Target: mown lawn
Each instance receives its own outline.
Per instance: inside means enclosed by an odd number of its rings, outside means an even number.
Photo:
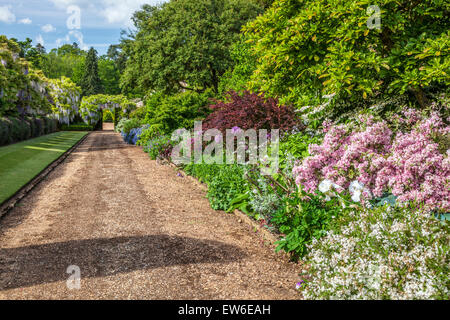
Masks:
[[[4,202],[27,183],[35,177],[51,163],[74,145],[88,133],[86,132],[58,132],[0,148],[0,204]]]

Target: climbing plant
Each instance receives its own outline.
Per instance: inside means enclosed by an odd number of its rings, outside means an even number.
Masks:
[[[27,116],[45,115],[49,114],[54,118],[58,119],[60,123],[64,123],[68,124],[73,121],[79,110],[81,90],[70,79],[63,77],[59,79],[47,79],[41,70],[33,69],[25,59],[19,58],[20,48],[16,42],[9,40],[4,36],[0,36],[0,116],[7,115],[17,116],[18,115]]]
[[[24,59],[19,58],[20,47],[13,41],[9,40],[4,36],[0,36],[0,114],[8,114],[17,112],[18,102],[20,99],[24,98],[24,91],[26,88],[27,83],[28,65]]]
[[[99,94],[101,95],[96,95],[85,97],[81,100],[80,114],[86,124],[95,125],[102,119],[103,110],[108,110],[112,113],[116,115],[115,118],[116,122],[117,119],[128,115],[132,111],[136,108],[136,104],[128,99],[122,95],[107,95]]]
[[[50,92],[50,97],[52,104],[52,112],[54,117],[58,119],[60,123],[68,124],[73,121],[75,117],[79,111],[80,103],[81,89],[74,84],[70,79],[65,77],[61,77],[60,79],[51,79],[49,84]]]

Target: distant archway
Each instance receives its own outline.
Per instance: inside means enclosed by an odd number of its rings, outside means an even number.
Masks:
[[[136,109],[136,104],[122,95],[115,95],[117,96],[99,94],[101,95],[95,95],[83,98],[81,103],[80,114],[84,122],[95,127],[96,130],[103,130],[103,119],[104,111],[107,111],[112,114],[114,127],[115,127],[121,118],[128,117],[131,112]]]
[[[114,131],[115,127],[115,124],[114,124],[116,116],[114,111],[114,113],[107,109],[104,109],[102,112],[102,130],[105,131]]]

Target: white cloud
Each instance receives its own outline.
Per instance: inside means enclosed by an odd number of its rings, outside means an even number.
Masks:
[[[153,1],[143,0],[125,0],[121,1],[111,0],[103,0],[103,9],[100,14],[107,20],[107,22],[115,24],[115,23],[130,26],[132,25],[131,18],[135,11],[140,9],[142,5],[147,3],[151,3]]]
[[[43,31],[47,33],[51,32],[56,31],[56,28],[50,24],[45,24],[47,25],[42,26],[41,30],[42,28],[42,32]]]
[[[25,18],[20,20],[19,19],[18,23],[23,24],[24,24],[28,25],[32,23],[32,20],[28,18]]]
[[[79,46],[82,50],[88,50],[89,46],[88,45],[84,43],[84,38],[82,33],[76,30],[71,30],[73,31],[69,31],[69,32],[65,37],[56,39],[56,44],[58,48],[64,44],[72,44],[73,42],[77,42]],[[72,36],[75,39],[71,39]]]
[[[71,5],[75,5],[80,7],[83,16],[88,15],[102,16],[107,23],[116,25],[122,27],[127,27],[132,26],[131,18],[134,12],[140,9],[142,5],[147,4],[154,5],[158,3],[166,2],[168,0],[100,0],[96,1],[84,0],[50,0],[57,8],[64,9]]]
[[[36,39],[36,43],[40,43],[43,47],[45,44],[44,40],[41,34],[39,34]]]
[[[10,11],[11,6],[0,6],[0,22],[11,23],[12,23],[16,21],[16,18],[14,14]]]

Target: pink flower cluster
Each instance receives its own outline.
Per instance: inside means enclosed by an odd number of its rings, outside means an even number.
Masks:
[[[347,190],[351,182],[356,180],[363,185],[367,191],[364,198],[375,196],[379,197],[385,192],[389,192],[397,196],[399,202],[416,201],[431,209],[439,209],[446,212],[450,212],[450,171],[449,150],[445,155],[440,153],[438,143],[433,140],[437,137],[448,136],[450,132],[450,128],[446,126],[437,113],[433,113],[429,118],[424,118],[417,112],[413,110],[406,110],[403,115],[402,121],[413,127],[409,132],[398,132],[395,136],[385,121],[376,121],[371,117],[361,118],[354,129],[343,125],[329,126],[327,123],[324,140],[321,145],[311,145],[309,149],[311,156],[305,159],[301,165],[295,167],[293,171],[297,184],[302,186],[307,192],[315,192],[320,182],[327,179]]]

